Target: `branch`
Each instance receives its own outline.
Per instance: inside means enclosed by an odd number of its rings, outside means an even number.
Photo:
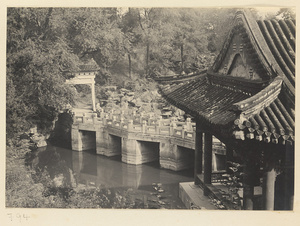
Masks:
[[[48,31],[50,18],[52,14],[53,9],[52,7],[48,9],[48,12],[46,16],[45,21],[43,26],[44,34],[42,37],[42,40],[45,40],[48,34]]]
[[[45,21],[44,25],[44,29],[47,30],[49,28],[49,24],[50,18],[52,14],[53,9],[51,6],[48,10],[48,11]]]
[[[142,30],[145,31],[145,30],[142,25],[141,20],[140,11],[138,15],[139,19],[139,24]]]

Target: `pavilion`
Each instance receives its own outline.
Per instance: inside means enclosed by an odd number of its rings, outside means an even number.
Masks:
[[[216,137],[226,145],[226,156],[228,161],[239,161],[243,166],[244,177],[242,185],[243,209],[288,210],[293,210],[294,182],[295,97],[295,20],[256,20],[249,10],[237,12],[234,22],[221,51],[211,68],[206,72],[182,81],[172,81],[159,85],[162,96],[173,105],[193,116],[196,124],[195,179],[195,185],[204,185],[204,194],[209,195],[212,182],[212,136]],[[254,194],[255,187],[262,187],[262,196],[258,200]]]

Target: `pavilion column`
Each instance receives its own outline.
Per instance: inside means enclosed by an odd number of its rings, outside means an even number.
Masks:
[[[96,111],[96,106],[95,101],[96,103],[95,98],[96,100],[95,95],[95,81],[93,80],[91,84],[91,89],[92,99],[93,111]]]
[[[253,210],[253,206],[254,190],[254,183],[253,178],[255,175],[255,168],[252,163],[251,161],[247,161],[244,166],[244,174],[243,193],[243,209],[246,210]]]
[[[276,173],[274,169],[274,168],[266,172],[265,173],[263,183],[263,200],[264,210],[274,210],[275,193],[275,189]]]
[[[226,169],[227,173],[229,171],[229,167],[232,165],[228,163],[230,162],[233,162],[233,149],[227,146],[226,147]]]
[[[246,185],[244,185],[243,192],[243,209],[246,210],[253,210],[253,204],[254,190],[254,186]]]
[[[205,133],[204,136],[204,183],[207,184],[211,184],[212,168],[212,135],[209,133]],[[204,193],[204,195],[208,195],[208,192],[205,188]]]
[[[284,209],[287,210],[293,210],[294,187],[294,163],[295,165],[294,156],[294,147],[293,142],[287,140],[285,154],[285,159],[284,163],[285,167],[284,174]]]
[[[197,177],[198,174],[202,174],[202,160],[203,152],[202,148],[203,144],[203,134],[200,130],[199,122],[197,120],[196,123],[196,133],[195,146],[195,150],[194,167],[194,180],[195,184],[199,184]]]

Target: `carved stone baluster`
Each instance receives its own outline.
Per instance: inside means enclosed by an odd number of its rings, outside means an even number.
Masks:
[[[87,114],[83,113],[82,123],[86,123],[86,115]]]

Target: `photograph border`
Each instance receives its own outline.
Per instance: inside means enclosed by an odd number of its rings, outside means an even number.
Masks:
[[[0,164],[1,174],[1,211],[0,224],[5,225],[95,225],[180,225],[192,225],[196,224],[207,225],[289,225],[295,225],[300,219],[299,211],[300,207],[298,179],[297,181],[299,166],[299,153],[296,152],[300,141],[295,138],[295,182],[294,211],[288,211],[220,211],[198,210],[125,210],[116,209],[114,210],[102,209],[37,209],[15,208],[5,208],[5,131],[6,127],[5,114],[5,101],[6,53],[6,17],[7,7],[47,7],[51,6],[58,7],[156,7],[230,7],[271,7],[275,6],[280,7],[296,7],[296,16],[298,16],[300,3],[295,0],[290,1],[266,0],[261,1],[257,0],[253,1],[249,0],[243,2],[235,0],[227,1],[214,0],[208,1],[198,1],[168,0],[163,3],[160,1],[109,1],[109,3],[100,3],[96,1],[42,1],[11,1],[5,0],[0,7],[1,22],[0,26],[2,33],[0,38],[1,42],[1,65],[0,69],[2,74],[0,84],[4,87],[1,87],[0,101],[3,106],[0,112],[1,126],[3,130],[0,137],[2,148],[1,156],[2,164]],[[296,90],[296,107],[299,106],[298,92]],[[298,71],[299,61],[297,56],[296,59],[296,72]],[[298,109],[296,109],[296,125],[298,121]],[[298,135],[298,127],[295,125],[295,134]],[[296,46],[296,56],[298,55],[298,40]],[[12,215],[15,220],[10,220]],[[297,84],[299,79],[296,75]],[[297,28],[300,26],[296,23]]]

